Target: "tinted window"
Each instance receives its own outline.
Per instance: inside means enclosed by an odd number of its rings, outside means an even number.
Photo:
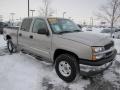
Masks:
[[[45,21],[41,19],[37,19],[37,21],[36,19],[33,27],[33,33],[38,33],[38,30],[45,29],[47,29],[47,26]]]
[[[29,32],[32,21],[32,19],[24,19],[22,23],[21,30]]]

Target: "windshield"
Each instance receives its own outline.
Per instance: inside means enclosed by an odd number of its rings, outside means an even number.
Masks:
[[[49,18],[48,21],[53,32],[56,33],[63,33],[76,32],[80,32],[81,31],[79,27],[74,23],[70,20],[68,19],[59,19],[53,18]]]

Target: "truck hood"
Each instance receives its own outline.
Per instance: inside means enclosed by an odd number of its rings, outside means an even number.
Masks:
[[[78,33],[66,33],[62,35],[60,35],[60,37],[66,39],[81,43],[85,44],[89,46],[103,46],[109,43],[110,43],[111,39],[108,38],[102,35],[99,35],[85,32],[78,32],[80,33],[76,32]]]

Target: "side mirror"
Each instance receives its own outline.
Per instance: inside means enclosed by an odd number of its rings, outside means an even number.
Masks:
[[[49,34],[48,30],[44,28],[38,30],[38,34],[44,34],[48,36]]]

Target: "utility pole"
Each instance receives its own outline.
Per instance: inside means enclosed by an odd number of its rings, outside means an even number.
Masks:
[[[30,10],[32,13],[32,18],[33,16],[33,12],[34,14],[35,10]]]
[[[28,18],[29,16],[29,10],[30,12],[29,5],[29,0],[28,1]]]
[[[67,12],[63,12],[63,19],[64,17],[66,13]]]
[[[91,17],[92,26],[93,28],[94,22],[93,17]]]
[[[94,22],[93,17],[90,17],[90,26],[92,29]]]

